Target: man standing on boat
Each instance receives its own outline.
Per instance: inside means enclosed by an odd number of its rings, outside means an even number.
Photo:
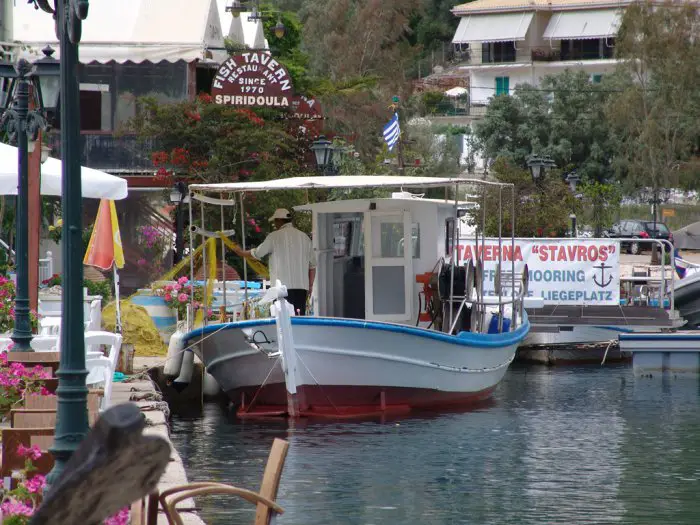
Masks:
[[[269,261],[270,279],[273,284],[278,278],[287,288],[288,295],[287,299],[293,306],[298,315],[305,315],[307,299],[312,290],[315,273],[316,261],[311,239],[303,232],[294,227],[289,210],[279,207],[269,219],[275,226],[275,231],[271,232],[259,246],[250,250],[244,251],[239,248],[235,250],[240,257],[247,257],[251,256],[259,260],[269,255]]]

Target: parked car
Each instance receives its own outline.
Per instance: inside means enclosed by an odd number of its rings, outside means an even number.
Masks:
[[[614,238],[664,239],[673,243],[673,236],[667,225],[659,221],[655,223],[653,221],[637,220],[621,220],[616,223],[608,230],[604,232],[604,236]],[[625,249],[632,254],[638,254],[643,250],[650,250],[652,247],[652,243],[645,242],[623,241],[621,244],[621,249]]]

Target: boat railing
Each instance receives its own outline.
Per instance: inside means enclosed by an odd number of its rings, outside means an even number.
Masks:
[[[619,242],[631,242],[653,244],[660,246],[661,250],[661,279],[641,276],[643,280],[647,282],[655,282],[660,281],[661,285],[659,289],[659,307],[664,308],[664,295],[669,294],[670,308],[672,312],[675,308],[675,300],[674,293],[676,270],[673,244],[668,240],[664,239],[624,238],[614,238],[613,240]],[[670,287],[667,287],[666,268],[666,253],[670,253],[670,264],[671,268]],[[621,278],[620,280],[632,281],[635,277],[630,278]],[[667,245],[669,249],[666,249]]]

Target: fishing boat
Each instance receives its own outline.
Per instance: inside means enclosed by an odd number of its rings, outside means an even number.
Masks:
[[[190,207],[236,206],[243,225],[245,193],[298,190],[325,190],[324,201],[297,206],[295,212],[311,214],[313,247],[317,258],[310,316],[296,316],[287,305],[285,283],[274,282],[265,299],[246,311],[266,309],[267,315],[194,326],[180,337],[184,349],[195,352],[232,402],[239,417],[352,417],[469,405],[487,399],[504,376],[530,326],[524,308],[527,298],[527,272],[504,271],[497,296],[485,297],[483,290],[483,267],[479,261],[459,259],[457,222],[476,205],[459,199],[466,187],[501,193],[510,192],[514,207],[513,185],[457,178],[358,175],[292,178],[248,183],[199,184],[190,186]],[[418,189],[444,188],[445,199],[432,199],[408,191]],[[350,198],[348,190],[371,189],[382,197]],[[191,231],[207,236],[220,235],[195,224]],[[191,209],[190,218],[207,215]],[[486,211],[480,208],[483,227]],[[514,240],[498,238],[504,245]],[[245,248],[245,238],[237,240]]]
[[[675,262],[679,277],[674,284],[675,302],[681,316],[686,322],[686,328],[694,330],[700,328],[700,265],[694,264],[676,255]]]

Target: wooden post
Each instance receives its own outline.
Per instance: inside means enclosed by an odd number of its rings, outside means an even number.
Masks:
[[[29,154],[29,171],[28,188],[29,192],[28,205],[29,216],[28,217],[28,232],[29,236],[28,243],[28,255],[29,265],[28,269],[29,283],[29,300],[30,310],[38,311],[39,263],[39,250],[42,210],[42,205],[40,188],[41,160],[41,149],[42,133],[40,130],[33,152]]]

